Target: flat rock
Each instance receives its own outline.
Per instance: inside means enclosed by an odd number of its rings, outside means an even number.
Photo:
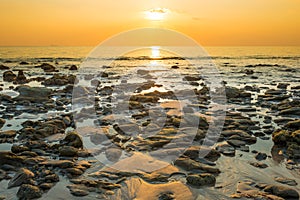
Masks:
[[[284,186],[272,185],[268,185],[268,186],[264,188],[264,191],[272,194],[283,198],[286,199],[299,199],[299,193],[295,190]]]
[[[20,199],[25,199],[27,200],[39,198],[42,196],[42,193],[40,189],[36,186],[31,185],[27,184],[22,184],[17,193],[17,197]]]
[[[280,183],[285,184],[290,186],[294,186],[298,185],[296,181],[293,179],[291,179],[283,177],[275,177],[275,181],[279,182]]]
[[[34,173],[29,170],[25,168],[21,168],[10,181],[8,184],[8,188],[16,187],[21,185],[25,183],[29,183],[30,179],[34,177],[35,176]]]

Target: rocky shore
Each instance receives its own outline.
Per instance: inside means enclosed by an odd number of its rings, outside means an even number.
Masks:
[[[216,193],[205,196],[202,190],[219,192],[214,199],[299,199],[300,123],[300,106],[299,91],[300,85],[290,85],[290,83],[272,82],[273,86],[252,84],[246,81],[260,79],[260,74],[255,69],[265,66],[247,66],[237,73],[246,80],[242,86],[224,84],[228,105],[223,129],[212,149],[203,145],[208,129],[215,130],[210,125],[213,115],[209,112],[210,102],[210,93],[200,74],[186,74],[183,81],[190,86],[198,98],[196,102],[188,102],[181,108],[178,104],[178,97],[190,99],[187,92],[180,88],[175,92],[161,90],[162,86],[151,77],[151,71],[139,71],[138,76],[149,80],[142,83],[134,95],[127,98],[124,92],[124,99],[128,99],[128,116],[135,121],[135,124],[113,118],[114,111],[111,99],[116,88],[123,89],[136,86],[132,83],[118,82],[119,76],[113,72],[101,73],[102,82],[97,80],[96,74],[85,74],[84,79],[91,82],[91,86],[76,86],[77,65],[72,65],[62,68],[44,62],[35,66],[36,71],[16,70],[0,64],[1,81],[0,140],[0,199],[23,199],[54,198],[55,191],[67,190],[67,193],[56,193],[57,197],[65,198],[106,199],[155,199],[164,200],[211,199]],[[224,178],[230,172],[230,167],[222,164],[228,162],[234,169],[234,161],[242,162],[238,178],[231,181]],[[91,118],[91,113],[97,113],[97,120],[93,121],[99,129],[87,126],[78,127],[75,123],[82,123]],[[93,104],[92,111],[87,108],[72,111],[72,104]],[[154,152],[152,156],[157,158],[174,155],[175,160],[171,163],[150,157],[147,152]],[[96,159],[98,155],[105,155],[107,160],[116,164],[107,167]],[[99,145],[98,149],[87,148],[84,144],[87,138],[94,145]],[[72,99],[74,86],[82,94]],[[202,158],[198,153],[206,148],[209,153]],[[94,101],[86,97],[93,92],[97,93]],[[122,155],[122,151],[126,151],[128,158],[118,161]],[[254,176],[257,174],[269,174],[268,179]],[[262,151],[266,145],[271,145],[271,151]],[[126,166],[127,171],[117,171],[120,166]],[[166,120],[161,129],[160,122],[164,117]],[[288,177],[286,173],[295,174],[294,178]],[[171,70],[180,70],[180,67],[170,67]],[[165,167],[152,170],[156,165]],[[196,135],[190,135],[192,131],[196,131]],[[158,117],[151,121],[153,115]],[[15,191],[13,196],[9,191]],[[94,87],[96,91],[90,89]]]

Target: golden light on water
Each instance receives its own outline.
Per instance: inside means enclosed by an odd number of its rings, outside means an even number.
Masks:
[[[152,46],[151,49],[151,58],[160,58],[161,57],[160,54],[160,47],[158,46]]]
[[[166,8],[156,8],[149,10],[145,12],[145,18],[149,20],[156,21],[161,21],[165,19],[168,14],[169,14],[170,10]]]

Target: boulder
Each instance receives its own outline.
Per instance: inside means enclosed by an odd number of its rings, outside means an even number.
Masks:
[[[72,132],[68,132],[66,136],[63,140],[63,143],[69,146],[72,146],[76,148],[83,148],[83,143],[81,137],[77,132],[73,131]]]
[[[18,156],[15,154],[11,152],[5,151],[0,151],[0,166],[6,164],[14,166],[21,166],[24,160],[24,158],[20,156]]]
[[[68,146],[63,146],[59,148],[59,152],[60,156],[72,157],[77,156],[78,152],[78,149],[74,148],[76,147]]]
[[[75,65],[71,65],[69,69],[70,70],[78,70],[78,67]]]
[[[295,190],[284,186],[272,185],[268,185],[268,186],[264,188],[264,191],[277,196],[281,197],[285,199],[299,199],[299,193]]]
[[[1,118],[0,119],[0,129],[3,127],[6,122],[6,120]]]

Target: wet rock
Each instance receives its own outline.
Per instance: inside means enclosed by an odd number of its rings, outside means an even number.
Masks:
[[[277,131],[273,132],[272,137],[273,142],[278,145],[285,146],[289,139],[290,139],[290,135],[288,131],[284,130],[275,130]]]
[[[74,166],[74,163],[72,161],[68,160],[51,160],[47,161],[39,163],[39,165],[43,165],[47,166],[58,167],[63,169],[68,168],[70,168]]]
[[[285,199],[290,199],[294,198],[295,199],[299,199],[299,195],[297,191],[293,189],[287,187],[274,185],[268,185],[268,186],[264,188],[264,191],[277,196],[281,197]]]
[[[279,114],[280,115],[295,115],[299,116],[300,114],[300,107],[293,107],[291,108],[285,109],[280,111]]]
[[[11,82],[15,81],[17,76],[11,71],[7,71],[3,73],[3,81],[10,82]]]
[[[46,175],[44,178],[45,182],[50,183],[58,182],[59,180],[59,176],[56,174],[48,174],[50,175]]]
[[[0,65],[0,70],[6,70],[10,68],[1,64]]]
[[[87,196],[89,193],[88,188],[86,186],[78,185],[72,184],[74,185],[69,185],[67,186],[69,189],[72,195],[77,196]]]
[[[50,78],[45,80],[45,81],[41,83],[46,86],[62,86],[70,84],[74,84],[76,79],[77,78],[73,75],[68,75],[70,76],[64,75],[54,74],[53,77]],[[71,89],[73,89],[73,87],[68,88]]]
[[[6,164],[14,166],[21,166],[24,160],[24,157],[20,156],[18,156],[15,154],[11,152],[5,151],[0,151],[0,166]]]
[[[15,83],[22,84],[29,82],[28,81],[23,71],[24,70],[20,70],[19,69],[18,74],[15,81],[17,82]]]
[[[11,151],[14,153],[20,153],[25,151],[29,151],[30,150],[29,147],[25,146],[17,145],[14,144],[11,148]]]
[[[227,140],[227,143],[234,147],[239,147],[247,145],[246,144],[246,142],[241,140],[229,139],[231,140]]]
[[[60,156],[73,157],[78,155],[78,149],[72,146],[63,146],[59,148],[59,154]]]
[[[255,155],[255,159],[261,161],[261,160],[265,160],[267,158],[267,154],[266,153],[262,153],[260,152]]]
[[[289,129],[290,130],[296,130],[300,129],[300,119],[298,120],[296,120],[288,122],[285,126],[285,128]]]
[[[283,177],[276,177],[275,180],[277,182],[291,186],[294,186],[298,185],[296,181],[293,179],[291,179]]]
[[[73,70],[78,70],[78,67],[75,65],[71,65],[69,69],[70,70],[75,71]]]
[[[264,163],[258,162],[250,162],[250,166],[251,165],[257,168],[262,168],[263,169],[268,167],[268,165]]]
[[[217,168],[216,168],[206,165],[203,164],[193,160],[189,158],[179,158],[173,163],[176,165],[188,171],[198,170],[203,172],[214,173],[220,173],[220,170]]]
[[[31,179],[35,176],[34,173],[29,170],[25,168],[21,168],[10,181],[8,184],[8,188],[17,187],[21,185],[26,183],[30,183],[32,182]]]
[[[66,172],[74,176],[78,176],[83,174],[84,172],[81,170],[77,168],[68,168],[67,167]]]
[[[232,146],[226,143],[222,144],[218,144],[216,147],[216,150],[223,154],[223,155],[230,156],[235,156],[235,148]]]
[[[287,89],[287,86],[291,85],[288,83],[279,83],[277,86],[277,88],[283,89]]]
[[[42,193],[40,189],[36,186],[31,185],[27,184],[22,184],[17,193],[17,197],[20,199],[25,199],[27,200],[39,198],[42,196]]]
[[[73,131],[72,132],[68,132],[66,136],[63,140],[63,144],[65,144],[69,146],[72,146],[76,148],[83,148],[83,143],[81,137],[77,132]]]
[[[43,190],[49,190],[55,185],[52,183],[43,183],[39,185],[39,189],[40,188]]]
[[[0,129],[3,127],[6,122],[6,120],[1,118],[0,119]]]
[[[215,185],[216,181],[216,179],[214,175],[208,173],[205,173],[201,174],[197,174],[189,175],[186,179],[188,184],[195,186],[211,186]]]
[[[44,70],[44,72],[55,72],[59,71],[57,70],[56,69],[54,66],[47,63],[42,63],[41,65],[37,66],[36,67],[36,68],[40,68]]]
[[[14,130],[9,130],[5,131],[1,131],[0,134],[0,138],[14,138],[16,135],[16,131]]]
[[[44,87],[35,87],[25,86],[26,85],[17,87],[17,91],[21,94],[13,99],[19,101],[28,101],[36,103],[43,103],[48,101],[52,92],[52,90]]]

